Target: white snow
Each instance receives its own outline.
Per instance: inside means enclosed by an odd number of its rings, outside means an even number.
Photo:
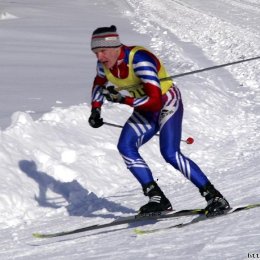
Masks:
[[[249,259],[251,254],[260,255],[259,241],[260,233],[259,209],[254,209],[183,228],[136,237],[133,227],[121,226],[115,233],[108,229],[103,232],[89,232],[57,239],[43,240],[32,238],[32,232],[56,232],[111,221],[117,217],[132,214],[147,201],[138,183],[126,168],[117,150],[117,145],[120,129],[109,126],[93,129],[88,124],[90,109],[89,103],[92,81],[95,74],[95,58],[89,49],[91,32],[97,27],[116,24],[123,43],[130,45],[142,45],[154,51],[164,62],[171,74],[175,74],[260,55],[260,0],[203,0],[199,1],[185,0],[126,0],[122,1],[44,0],[0,0],[0,170],[1,174],[0,189],[0,259],[230,259]],[[196,141],[191,145],[182,144],[183,152],[197,162],[213,183],[227,198],[233,206],[260,202],[260,168],[259,164],[260,150],[259,112],[260,96],[259,59],[220,69],[175,79],[181,91],[185,105],[185,113],[183,125],[183,139],[192,136]],[[161,158],[159,151],[158,140],[155,136],[150,142],[141,148],[141,153],[151,168],[161,187],[170,199],[175,209],[205,207],[205,202],[195,187]],[[105,121],[122,125],[131,113],[131,109],[125,106],[106,103],[101,111]],[[148,229],[172,225],[191,219],[184,218],[159,222],[142,227]]]
[[[16,16],[11,14],[7,12],[2,12],[0,15],[0,20],[13,19],[19,18],[17,17]]]

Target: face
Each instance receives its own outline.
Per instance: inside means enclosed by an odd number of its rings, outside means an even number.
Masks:
[[[120,52],[120,47],[116,48],[98,48],[93,50],[94,54],[95,53],[98,60],[100,62],[108,69],[112,68],[115,64],[119,56]]]

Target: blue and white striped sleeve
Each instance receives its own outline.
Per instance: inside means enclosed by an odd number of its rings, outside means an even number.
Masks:
[[[136,75],[140,78],[143,83],[149,83],[159,88],[160,88],[160,82],[158,76],[158,66],[156,61],[155,58],[150,55],[146,52],[142,50],[136,53],[134,57],[133,64],[133,68]]]
[[[103,104],[104,98],[103,94],[102,93],[102,87],[107,81],[104,70],[101,64],[98,61],[96,71],[97,69],[97,74],[95,78],[92,90],[92,107],[99,107]]]

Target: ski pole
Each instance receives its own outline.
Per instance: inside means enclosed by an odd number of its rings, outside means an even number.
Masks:
[[[203,69],[193,70],[195,71],[190,71],[178,74],[171,75],[167,77],[161,78],[158,79],[161,81],[165,81],[172,80],[179,77],[183,77],[189,75],[203,72],[211,70],[219,69],[220,68],[229,66],[241,63],[255,60],[260,59],[260,56],[255,56],[257,57],[247,58],[246,58],[231,62],[223,64],[213,66],[204,68]],[[125,86],[122,89],[118,88],[118,90],[128,89],[135,88],[140,85],[127,85],[129,86]]]
[[[246,62],[258,59],[260,59],[260,56],[255,56],[257,57],[248,58],[235,61],[223,64],[217,65],[211,67],[207,67],[205,68],[192,71],[182,73],[169,76],[170,77],[160,78],[160,81],[166,81],[172,79],[189,75],[203,72],[211,70],[213,70],[228,66],[234,65],[240,63]]]
[[[104,124],[110,126],[119,128],[123,128],[123,126],[121,125],[116,124],[107,122],[103,122]],[[185,140],[182,139],[181,141],[186,143],[187,144],[192,144],[194,141],[195,140],[191,137],[189,137]],[[159,134],[156,134],[156,136],[159,136]]]

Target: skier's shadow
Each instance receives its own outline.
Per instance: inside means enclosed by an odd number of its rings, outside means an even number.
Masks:
[[[90,192],[83,187],[75,180],[68,182],[62,182],[57,180],[51,176],[44,172],[38,171],[36,163],[34,161],[22,160],[18,162],[20,169],[29,177],[33,179],[38,184],[39,188],[39,195],[35,195],[35,199],[41,207],[45,207],[56,208],[66,207],[68,213],[72,216],[86,216],[84,217],[99,216],[95,211],[104,209],[108,212],[132,213],[136,212],[133,210],[106,199],[97,197],[95,194]],[[53,198],[48,197],[47,191],[49,190],[58,195],[57,197]],[[110,213],[106,214],[102,214],[102,217],[106,217],[110,218],[115,216]]]

